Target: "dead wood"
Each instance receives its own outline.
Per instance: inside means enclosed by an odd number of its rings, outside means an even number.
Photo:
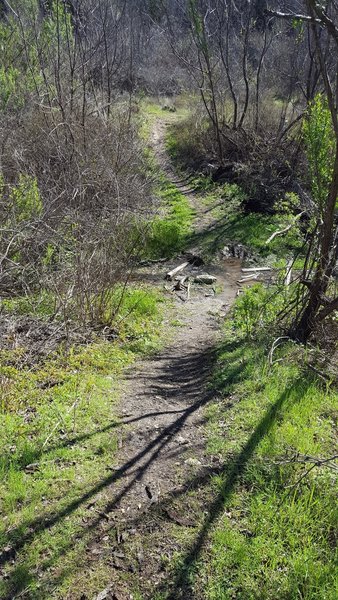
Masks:
[[[251,268],[243,268],[240,270],[244,273],[249,273],[259,271],[270,271],[273,269],[270,267],[253,267]]]
[[[295,225],[299,219],[304,213],[304,211],[295,216],[293,222],[283,229],[275,232],[266,240],[265,244],[268,245],[275,237],[283,235],[286,233],[295,226]]]
[[[181,264],[167,273],[165,277],[166,280],[172,280],[175,276],[178,273],[188,266],[190,264],[189,262],[185,262]]]

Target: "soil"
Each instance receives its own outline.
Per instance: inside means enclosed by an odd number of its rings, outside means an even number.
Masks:
[[[187,301],[185,292],[173,294],[175,310],[179,323],[167,345],[160,353],[133,366],[127,374],[120,405],[120,414],[126,427],[120,441],[114,485],[110,486],[109,524],[98,533],[96,544],[100,545],[106,531],[113,524],[117,531],[116,558],[112,568],[112,585],[101,593],[97,598],[136,598],[130,591],[136,588],[142,591],[142,598],[155,598],[155,592],[168,576],[171,559],[177,548],[177,542],[172,533],[173,526],[188,528],[196,525],[196,516],[188,492],[192,480],[202,479],[218,467],[205,450],[205,408],[216,397],[209,384],[212,377],[215,348],[221,337],[221,324],[238,290],[236,280],[240,278],[240,259],[225,259],[220,256],[218,261],[199,267],[189,266],[183,273],[193,276],[204,271],[217,277],[217,294],[210,285],[191,285],[191,298]],[[151,140],[160,167],[172,182],[180,186],[180,190],[187,195],[196,212],[195,228],[201,230],[206,224],[210,226],[210,214],[206,215],[200,207],[197,197],[186,182],[179,180],[173,169],[164,147],[165,120],[159,119],[155,125]],[[183,261],[183,256],[169,262],[154,264],[142,270],[140,278],[163,288],[165,273]],[[183,590],[172,597],[190,598]],[[168,569],[162,564],[166,556]],[[172,501],[179,496],[180,502]]]

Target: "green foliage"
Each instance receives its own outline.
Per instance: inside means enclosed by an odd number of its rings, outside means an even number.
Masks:
[[[2,65],[0,68],[0,104],[1,110],[5,110],[8,106],[12,98],[15,97],[16,99],[16,106],[21,105],[20,98],[18,91],[18,84],[20,76],[20,72],[17,68],[13,67],[6,68]]]
[[[19,177],[19,181],[17,185],[10,190],[10,198],[15,216],[17,221],[23,221],[38,217],[42,214],[43,206],[38,187],[37,179],[28,175],[20,174]]]
[[[203,22],[200,13],[199,13],[197,4],[196,0],[189,0],[189,15],[192,21],[195,32],[200,37],[203,32]]]
[[[259,328],[275,321],[277,313],[280,311],[284,303],[284,294],[277,288],[266,288],[262,283],[258,283],[246,289],[242,295],[237,300],[233,310],[233,323],[235,328],[240,332],[244,332],[247,336],[251,335],[256,328]]]
[[[322,214],[326,201],[332,176],[335,144],[331,116],[327,103],[319,93],[309,106],[307,118],[304,121],[303,128],[303,132],[309,166],[310,177],[313,196],[319,207],[320,214]]]
[[[208,121],[203,119],[196,122],[196,117],[189,114],[181,121],[173,123],[168,129],[166,137],[166,148],[171,157],[179,167],[188,168],[192,170],[201,164],[205,157],[205,149],[203,145],[203,137],[206,133],[208,128]]]
[[[186,196],[179,191],[177,187],[169,182],[166,178],[163,178],[156,194],[162,201],[163,210],[166,214],[162,217],[155,217],[150,225],[145,248],[144,255],[154,258],[170,257],[183,250],[187,243],[191,230],[194,213]]]
[[[183,248],[184,244],[184,238],[181,232],[180,224],[174,221],[169,221],[164,219],[156,218],[152,222],[147,244],[146,255],[148,252],[150,256],[154,258],[164,258],[173,256]]]
[[[23,316],[27,315],[42,318],[46,317],[47,318],[54,314],[56,305],[56,299],[53,294],[43,289],[39,294],[15,297],[8,299],[3,299],[1,302],[1,308],[9,314],[17,316]]]
[[[189,0],[188,8],[195,39],[198,47],[203,53],[206,57],[208,55],[209,51],[206,37],[205,33],[204,22],[201,14],[199,10],[197,0]]]
[[[44,83],[41,71],[41,66],[48,72],[48,63],[51,56],[57,52],[61,53],[66,44],[71,47],[74,41],[71,17],[65,3],[58,0],[53,0],[49,14],[41,21],[38,17],[40,9],[38,0],[25,0],[25,2],[11,2],[12,6],[20,15],[21,25],[18,20],[10,15],[0,23],[0,110],[17,110],[23,108],[30,92],[35,91]],[[36,31],[39,23],[40,30]],[[24,34],[22,27],[22,23],[24,28]]]
[[[286,235],[275,237],[267,246],[266,242],[270,235],[276,231],[284,228],[294,221],[292,216],[283,214],[269,215],[264,215],[257,213],[247,213],[240,210],[229,218],[226,234],[229,239],[240,241],[258,253],[263,257],[267,257],[272,254],[283,256],[293,255],[295,250],[299,249],[302,244],[302,238],[297,226],[293,227],[288,231]]]
[[[49,16],[45,18],[42,27],[43,43],[45,47],[49,52],[52,50],[57,50],[58,46],[64,42],[69,42],[71,46],[74,41],[70,11],[67,10],[67,5],[59,0],[53,0]]]
[[[25,26],[25,37],[23,37],[21,28],[19,22],[10,16],[8,19],[1,21],[0,26],[0,106],[1,110],[15,110],[23,108],[27,96],[41,79],[38,64],[36,47],[33,41],[33,32],[30,26]],[[37,8],[36,2],[33,2],[34,6],[31,15],[29,12],[30,8],[27,4],[19,6],[21,17],[27,9],[27,16],[30,20]]]

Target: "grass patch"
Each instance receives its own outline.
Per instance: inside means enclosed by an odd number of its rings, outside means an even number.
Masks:
[[[265,243],[272,233],[285,228],[293,221],[293,216],[286,213],[271,215],[265,215],[258,213],[247,213],[241,206],[244,198],[243,191],[235,184],[223,184],[221,187],[207,181],[205,186],[206,190],[201,192],[201,202],[205,207],[205,214],[212,218],[211,223],[192,236],[192,244],[198,245],[206,256],[212,256],[220,250],[228,243],[236,243],[244,245],[254,257],[265,264],[276,265],[280,257],[287,258],[292,257],[302,249],[303,239],[297,226],[290,229],[285,235],[275,237],[269,244]],[[197,189],[200,184],[199,178],[190,185],[196,185]]]
[[[200,566],[207,576],[206,599],[220,600],[241,597],[250,599],[303,598],[307,600],[334,598],[336,593],[334,571],[333,533],[335,526],[335,502],[334,479],[329,469],[316,467],[298,486],[297,483],[309,465],[293,462],[291,457],[307,455],[318,457],[332,456],[333,422],[337,397],[334,393],[324,389],[310,376],[305,377],[298,366],[284,354],[284,364],[277,364],[270,373],[266,366],[265,344],[227,341],[221,349],[218,376],[220,388],[228,393],[223,402],[215,405],[209,414],[210,451],[223,457],[229,466],[215,482],[220,494],[226,498],[223,504],[224,512],[212,533],[210,560]],[[229,486],[231,476],[237,485]]]
[[[153,148],[148,144],[144,150],[144,154],[148,175],[154,182],[154,194],[157,198],[159,206],[158,213],[145,227],[146,231],[142,258],[170,258],[184,249],[192,229],[194,213],[186,196],[180,192],[178,188],[167,179],[159,167]],[[174,113],[163,111],[159,102],[149,99],[145,99],[140,102],[139,132],[142,139],[149,143],[151,133],[157,120],[165,118],[166,121],[177,121],[185,117],[187,110],[183,100],[178,103],[178,110]]]
[[[0,509],[2,516],[0,528],[1,563],[0,598],[11,598],[20,592],[33,599],[65,596],[72,587],[72,583],[79,578],[77,594],[82,585],[83,593],[95,593],[109,582],[109,567],[98,560],[94,570],[83,579],[80,575],[90,561],[90,544],[94,541],[96,528],[101,527],[100,511],[104,512],[112,498],[111,486],[114,480],[114,466],[119,432],[116,405],[119,391],[118,380],[124,369],[134,361],[137,356],[146,354],[159,346],[159,334],[162,317],[162,298],[157,291],[145,287],[127,290],[120,312],[120,338],[114,343],[98,341],[87,346],[65,349],[61,348],[46,360],[33,368],[19,366],[20,348],[14,353],[2,352],[0,358],[2,409],[0,416]],[[105,543],[109,545],[109,535],[116,538],[116,530],[111,530]]]
[[[266,242],[273,232],[283,229],[293,222],[293,216],[284,214],[268,215],[264,215],[257,213],[246,213],[238,210],[237,214],[230,216],[227,225],[227,236],[232,240],[239,241],[244,244],[264,258],[272,254],[283,257],[292,256],[296,250],[300,250],[302,243],[302,239],[298,229],[295,227],[289,230],[286,235],[275,237],[267,246]]]
[[[163,177],[156,193],[160,200],[164,216],[155,217],[150,226],[148,236],[146,243],[145,254],[152,258],[171,257],[180,252],[186,247],[191,235],[194,216],[194,212],[186,196],[180,192],[176,186]]]
[[[203,133],[206,134],[208,129],[208,121],[204,118],[200,118],[196,119],[196,115],[192,111],[190,105],[190,111],[182,117],[179,123],[173,122],[168,130],[166,138],[166,147],[170,156],[176,163],[179,169],[188,169],[193,172],[197,170],[205,158],[205,148],[203,142]]]
[[[215,384],[223,399],[209,408],[209,452],[221,458],[225,465],[222,474],[216,477],[213,482],[218,499],[210,516],[208,531],[211,537],[210,552],[198,561],[196,584],[203,579],[206,583],[204,593],[207,600],[229,600],[236,597],[254,600],[296,599],[313,600],[335,598],[337,593],[335,572],[336,490],[335,472],[326,467],[316,467],[301,480],[311,465],[304,457],[330,457],[338,451],[334,446],[335,421],[337,417],[337,395],[333,389],[327,388],[302,367],[301,351],[292,345],[284,347],[279,354],[281,361],[268,369],[266,347],[273,341],[264,338],[252,340],[242,337],[228,328],[225,341],[219,350]]]
[[[54,314],[56,309],[56,304],[57,304],[55,296],[46,290],[42,290],[40,294],[29,295],[9,298],[5,298],[0,301],[0,305],[1,309],[11,314],[18,316],[24,316],[28,315],[33,317],[44,318],[48,318]]]

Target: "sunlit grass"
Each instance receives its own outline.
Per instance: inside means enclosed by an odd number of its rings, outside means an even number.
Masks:
[[[86,548],[94,537],[88,524],[98,516],[98,511],[103,510],[110,498],[108,491],[109,481],[113,473],[118,442],[118,425],[117,402],[120,391],[119,383],[123,370],[138,357],[159,348],[163,298],[158,292],[146,287],[127,289],[120,311],[120,337],[114,342],[97,341],[86,346],[57,350],[53,355],[32,368],[16,365],[11,354],[2,352],[0,373],[7,386],[7,393],[0,418],[0,509],[2,516],[0,531],[0,548],[9,550],[18,544],[15,563],[7,561],[2,572],[5,576],[0,583],[0,597],[11,597],[26,590],[30,598],[53,597],[55,589],[69,591],[70,582],[87,563]],[[93,595],[108,575],[109,569],[103,565],[98,565],[90,579],[83,582],[83,593],[92,587]]]
[[[216,386],[225,399],[214,404],[209,411],[209,452],[222,458],[225,465],[223,473],[215,478],[216,490],[221,499],[224,494],[223,516],[216,520],[211,531],[210,553],[199,561],[199,570],[206,581],[205,597],[211,600],[228,600],[239,597],[266,600],[303,598],[307,600],[335,598],[337,593],[333,541],[336,524],[335,483],[334,472],[324,467],[314,468],[301,482],[300,480],[312,463],[301,462],[301,458],[307,456],[325,458],[334,454],[334,421],[337,416],[337,393],[321,385],[310,373],[302,369],[300,351],[295,353],[294,346],[287,347],[278,355],[283,361],[268,369],[265,339],[250,341],[232,336],[228,330],[226,340],[219,350],[218,367],[215,376]],[[237,482],[229,489],[230,480]]]

